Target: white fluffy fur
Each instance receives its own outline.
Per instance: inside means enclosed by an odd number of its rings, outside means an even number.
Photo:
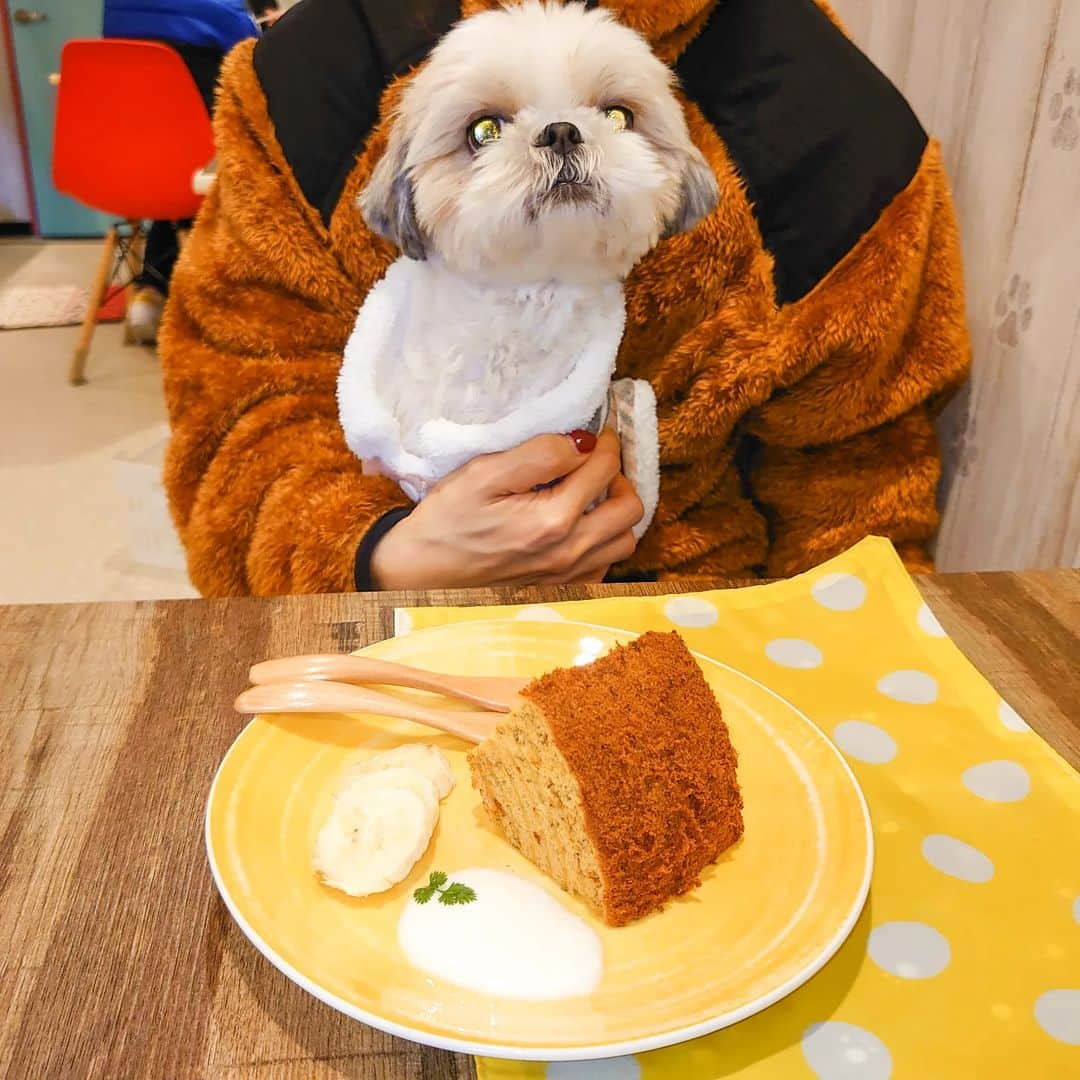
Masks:
[[[632,530],[636,539],[642,538],[653,518],[659,501],[659,460],[658,423],[655,394],[647,380],[620,379],[613,383],[611,394],[615,428],[621,436],[623,472],[633,484],[643,506],[643,517]]]
[[[341,420],[349,444],[370,469],[393,475],[411,497],[419,500],[436,480],[477,454],[512,448],[534,435],[584,428],[607,397],[624,320],[621,280],[662,236],[691,227],[716,204],[716,180],[689,136],[670,70],[654,56],[644,39],[600,10],[531,1],[465,19],[443,38],[405,90],[384,154],[360,200],[367,223],[406,252],[364,302],[346,352],[338,388]],[[613,400],[624,444],[624,466],[648,510],[637,534],[651,521],[659,486],[655,404],[649,387],[618,383]],[[546,124],[574,123],[583,139],[564,159],[538,141]],[[465,137],[472,121],[489,114],[503,120],[501,139],[477,150]],[[633,110],[633,130],[615,130],[604,111],[615,104]],[[577,185],[556,185],[562,169],[571,169]]]
[[[645,39],[601,10],[585,11],[582,5],[526,3],[479,14],[462,22],[443,38],[406,90],[385,153],[361,199],[367,218],[377,225],[384,209],[403,193],[394,187],[403,175],[409,180],[419,234],[456,271],[497,283],[544,280],[604,281],[623,277],[672,225],[683,226],[688,201],[707,212],[716,201],[716,184],[711,172],[689,137],[682,109],[673,93],[673,74],[652,52]],[[585,138],[579,154],[602,210],[577,207],[549,208],[534,218],[530,208],[549,191],[559,165],[553,153],[534,144],[545,125],[559,120],[574,123]],[[485,114],[504,118],[502,139],[474,154],[464,137],[468,123]],[[634,115],[633,131],[614,131],[602,112],[609,105],[629,106]]]
[[[345,352],[338,388],[340,418],[349,446],[370,471],[393,475],[413,500],[420,500],[437,480],[479,454],[508,449],[536,435],[584,428],[605,401],[624,322],[623,292],[617,281],[592,287],[558,283],[498,287],[468,281],[433,258],[424,262],[399,258],[366,299]]]

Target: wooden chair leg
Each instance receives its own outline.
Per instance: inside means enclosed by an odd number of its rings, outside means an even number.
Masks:
[[[87,357],[95,329],[98,312],[104,299],[105,293],[112,276],[116,250],[118,243],[118,235],[116,227],[111,227],[106,235],[97,271],[90,292],[87,309],[69,371],[69,383],[74,386],[86,383],[85,372]]]

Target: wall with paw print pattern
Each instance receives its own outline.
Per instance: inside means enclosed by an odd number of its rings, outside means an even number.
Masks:
[[[940,570],[1080,566],[1080,0],[831,0],[855,40],[904,92],[927,128],[941,140],[961,219],[975,372],[968,390],[946,411],[941,426],[946,475],[942,493],[945,515],[936,553]]]

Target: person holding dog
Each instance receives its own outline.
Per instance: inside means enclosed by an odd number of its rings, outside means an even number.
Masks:
[[[896,90],[850,42],[826,5],[809,0],[608,0],[608,16],[642,35],[678,78],[687,129],[717,182],[717,206],[689,230],[661,239],[625,279],[626,318],[616,374],[649,382],[656,399],[660,463],[659,503],[648,531],[634,541],[641,500],[623,475],[618,441],[609,431],[548,434],[464,464],[415,506],[393,478],[368,473],[348,449],[338,419],[335,386],[357,309],[401,251],[366,225],[357,204],[391,138],[401,93],[436,42],[458,20],[493,5],[486,0],[425,0],[402,7],[387,0],[302,0],[258,41],[240,45],[226,60],[215,120],[220,173],[176,269],[160,346],[172,432],[165,479],[193,581],[207,596],[705,575],[716,578],[782,577],[813,567],[870,533],[891,538],[910,569],[929,569],[940,464],[933,419],[966,376],[969,358],[957,228],[939,150]],[[467,153],[471,115],[446,132],[447,153]]]

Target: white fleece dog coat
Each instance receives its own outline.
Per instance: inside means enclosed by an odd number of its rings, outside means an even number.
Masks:
[[[395,261],[365,299],[346,347],[338,384],[339,417],[349,448],[363,461],[365,472],[391,475],[414,502],[422,499],[438,480],[478,455],[510,449],[535,436],[583,429],[598,432],[606,421],[616,428],[622,442],[623,471],[641,498],[646,513],[633,531],[640,539],[655,513],[660,483],[655,397],[644,380],[612,380],[626,316],[621,284],[582,286],[553,282],[500,286],[476,283],[451,272],[435,257],[420,262],[402,257]]]

